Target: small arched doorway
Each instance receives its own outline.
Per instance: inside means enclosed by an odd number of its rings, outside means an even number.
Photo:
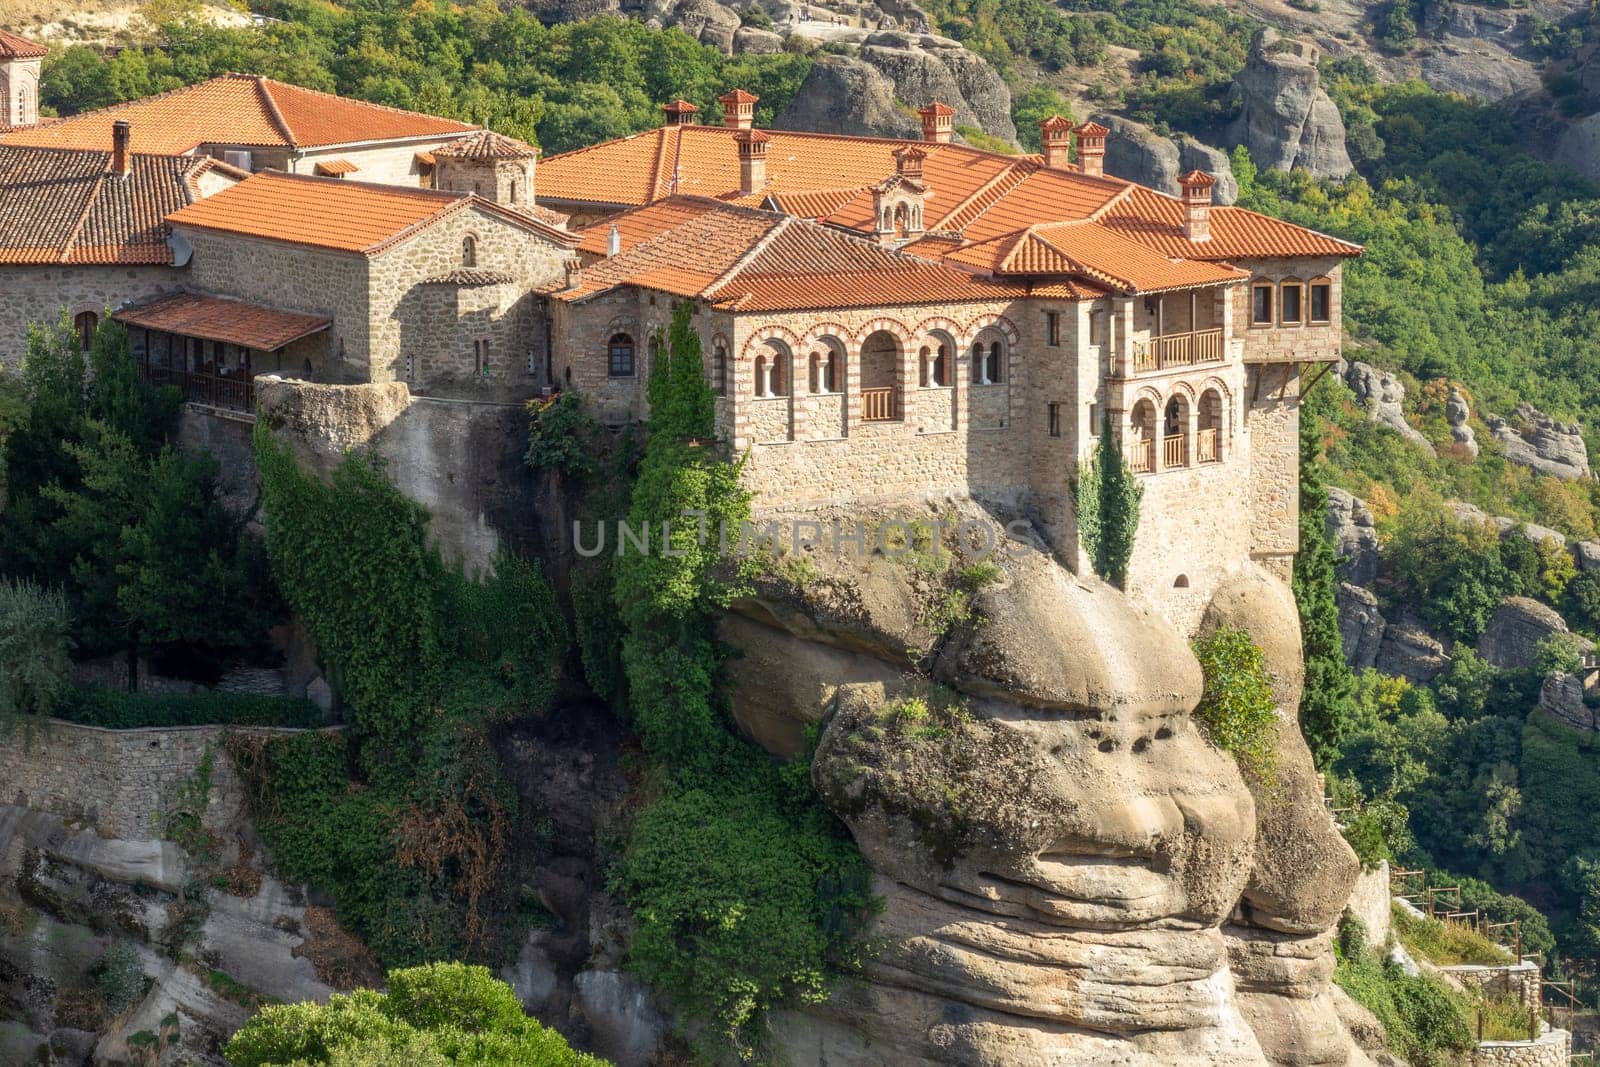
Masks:
[[[1155,443],[1157,434],[1155,406],[1149,398],[1141,398],[1134,405],[1131,415],[1127,448],[1127,459],[1132,470],[1138,473],[1147,473],[1154,470]]]
[[[900,418],[900,374],[901,352],[899,342],[893,334],[880,330],[869,335],[863,343],[861,353],[861,408],[863,421],[891,421]]]
[[[1166,405],[1163,422],[1163,467],[1169,469],[1189,466],[1188,429],[1189,406],[1187,398],[1180,394],[1171,398]]]
[[[1198,429],[1196,441],[1196,463],[1220,462],[1222,458],[1222,444],[1223,406],[1220,392],[1214,388],[1206,390],[1201,396],[1198,407]]]

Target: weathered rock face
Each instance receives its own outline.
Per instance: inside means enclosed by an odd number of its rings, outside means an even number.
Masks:
[[[1479,453],[1479,448],[1475,438],[1475,432],[1469,423],[1470,409],[1465,396],[1457,386],[1451,385],[1445,409],[1446,420],[1450,424],[1452,439],[1468,458],[1476,458]]]
[[[894,86],[894,96],[915,108],[938,99],[956,109],[955,124],[975,126],[996,137],[1015,143],[1016,132],[1010,116],[1011,95],[1003,80],[988,63],[948,38],[892,31],[869,35],[859,50],[860,58],[883,73]],[[841,130],[850,134],[861,131]]]
[[[829,133],[849,132],[882,137],[916,137],[921,133],[917,120],[895,106],[895,85],[874,66],[856,58],[823,54],[817,58],[800,87],[788,104],[774,119],[774,127],[779,129]]]
[[[1107,112],[1097,112],[1090,117],[1111,130],[1106,143],[1105,170],[1109,174],[1143,184],[1174,196],[1179,195],[1178,176],[1194,169],[1202,170],[1214,176],[1213,203],[1232,204],[1237,198],[1237,186],[1227,154],[1185,135],[1168,138],[1133,120]]]
[[[1477,653],[1493,666],[1508,669],[1528,668],[1535,665],[1539,644],[1554,635],[1570,633],[1559,612],[1539,602],[1525,597],[1509,597],[1504,600],[1491,616],[1477,643]],[[1578,647],[1591,648],[1593,644],[1572,634],[1571,639]]]
[[[1205,144],[1186,135],[1180,135],[1175,139],[1179,149],[1179,163],[1181,173],[1196,169],[1207,172],[1217,181],[1211,193],[1215,204],[1229,205],[1236,202],[1238,194],[1238,183],[1232,171],[1228,154],[1221,149]]]
[[[1380,611],[1376,596],[1368,589],[1341,581],[1336,590],[1335,596],[1339,619],[1339,625],[1345,657],[1351,667],[1358,670],[1374,667],[1380,653],[1387,624]]]
[[[1254,162],[1261,167],[1284,171],[1300,167],[1318,177],[1342,178],[1354,169],[1345,146],[1345,129],[1336,106],[1320,86],[1316,47],[1302,42],[1281,39],[1273,29],[1263,28],[1257,35],[1246,64],[1234,81],[1234,89],[1241,114],[1230,131],[1231,139],[1248,147]]]
[[[1493,415],[1486,420],[1492,432],[1504,449],[1507,460],[1543,473],[1570,480],[1589,476],[1590,470],[1586,446],[1581,435],[1581,428],[1575,423],[1564,423],[1546,416],[1530,405],[1523,403],[1516,407],[1512,421]]]
[[[1384,627],[1382,640],[1373,666],[1380,672],[1418,683],[1429,682],[1448,667],[1451,660],[1443,643],[1415,619],[1405,617],[1387,623]]]
[[[992,559],[998,570],[975,590],[961,586],[962,564],[813,556],[818,573],[800,589],[767,581],[731,609],[742,618],[723,633],[762,663],[787,655],[795,670],[829,676],[787,681],[757,702],[735,695],[737,717],[824,723],[811,770],[820,794],[850,827],[870,865],[884,908],[867,934],[885,947],[868,964],[864,981],[841,989],[827,1006],[773,1018],[773,1034],[790,1063],[830,1065],[1136,1063],[1188,1064],[1366,1063],[1342,1028],[1330,994],[1328,936],[1357,874],[1354,858],[1329,822],[1293,712],[1300,686],[1298,620],[1287,590],[1263,574],[1244,574],[1216,594],[1206,624],[1248,626],[1268,655],[1282,703],[1278,796],[1259,804],[1231,758],[1212,747],[1189,718],[1202,678],[1185,638],[1155,616],[1135,611],[1120,591],[1069,575],[1030,534],[1006,540]],[[971,609],[946,627],[932,611],[952,588],[967,588]],[[809,645],[826,649],[821,659],[796,654]]]
[[[1434,455],[1435,451],[1430,442],[1404,418],[1403,403],[1406,394],[1404,385],[1393,375],[1364,362],[1350,361],[1339,364],[1339,371],[1372,420],[1394,430],[1411,442]]]
[[[1325,516],[1328,535],[1342,564],[1340,574],[1347,582],[1368,587],[1376,579],[1380,560],[1380,552],[1374,517],[1364,501],[1337,487],[1329,487]]]
[[[1576,675],[1558,672],[1547,675],[1542,684],[1537,708],[1547,713],[1563,723],[1576,729],[1594,731],[1600,728],[1600,718],[1596,708],[1586,703],[1583,679]]]

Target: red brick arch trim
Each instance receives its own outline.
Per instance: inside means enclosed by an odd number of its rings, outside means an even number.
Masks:
[[[960,324],[951,319],[939,315],[925,320],[918,324],[915,330],[915,336],[919,339],[930,338],[936,333],[942,333],[949,337],[953,347],[958,350],[963,347],[962,339],[965,333]],[[958,353],[952,352],[952,357]]]
[[[1020,332],[1014,323],[1006,316],[990,314],[981,316],[971,322],[959,342],[962,348],[969,348],[981,332],[990,328],[997,330],[1003,337],[1008,351],[1016,348],[1020,340]]]
[[[800,339],[795,333],[784,327],[776,325],[768,325],[754,331],[741,350],[739,360],[740,364],[752,362],[761,346],[772,340],[781,341],[787,348],[791,359],[800,349]]]
[[[826,322],[814,325],[800,340],[797,350],[809,353],[813,348],[829,339],[837,343],[847,356],[850,352],[853,340],[853,331],[842,324],[835,322]]]
[[[902,355],[911,348],[912,333],[905,325],[896,319],[882,317],[873,319],[862,326],[854,335],[853,344],[858,350],[872,334],[880,331],[889,333],[897,339],[900,344]]]

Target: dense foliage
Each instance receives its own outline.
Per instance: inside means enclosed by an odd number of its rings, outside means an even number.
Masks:
[[[1099,442],[1091,458],[1082,463],[1072,486],[1079,536],[1088,553],[1094,573],[1119,587],[1124,586],[1138,528],[1144,486],[1135,478],[1125,456],[1112,439],[1111,421],[1108,417],[1103,423]]]
[[[325,1005],[312,1002],[266,1006],[230,1039],[223,1052],[232,1067],[382,1067],[403,1063],[411,1067],[605,1067],[604,1061],[573,1050],[559,1034],[525,1015],[514,991],[484,968],[453,963],[438,963],[388,972],[385,992],[364,989],[348,994],[334,994]]]
[[[245,693],[205,690],[191,694],[163,694],[131,693],[83,687],[67,689],[53,713],[66,721],[112,729],[222,724],[309,728],[323,724],[323,712],[309,700]]]
[[[1387,1045],[1407,1063],[1423,1067],[1447,1067],[1458,1062],[1461,1054],[1475,1045],[1465,998],[1438,978],[1426,973],[1409,976],[1399,965],[1386,959],[1380,947],[1367,946],[1359,921],[1347,920],[1341,929],[1333,980],[1358,1003],[1372,1012],[1384,1030]]]
[[[58,589],[48,589],[25,579],[0,581],[0,718],[26,714],[45,716],[55,713],[69,687],[71,677],[70,644],[70,618],[64,594]]]
[[[258,424],[257,451],[273,570],[286,598],[298,612],[346,702],[353,728],[348,736],[317,734],[273,741],[234,738],[231,751],[254,785],[257,816],[274,859],[285,872],[331,891],[342,920],[389,963],[406,963],[469,953],[490,957],[503,946],[493,925],[507,916],[491,902],[508,890],[501,875],[515,798],[489,742],[490,729],[515,717],[542,714],[550,703],[569,642],[558,604],[536,564],[506,556],[480,581],[448,568],[426,540],[427,513],[397,492],[371,460],[350,455],[326,482],[301,470],[292,454]]]
[[[756,1018],[771,1006],[822,999],[831,973],[852,963],[857,920],[867,904],[865,867],[848,835],[812,793],[804,761],[785,768],[732,731],[727,706],[715,687],[722,651],[713,638],[714,613],[732,590],[732,566],[719,552],[719,527],[734,541],[750,510],[737,470],[708,446],[714,436],[713,405],[690,303],[680,304],[650,382],[649,434],[632,493],[628,521],[634,529],[670,527],[674,553],[627,551],[615,561],[615,605],[623,624],[622,651],[628,717],[651,763],[647,804],[636,816],[612,880],[632,909],[638,924],[629,964],[689,1015],[709,1021],[700,1043],[749,1050],[758,1037]]]
[[[146,384],[137,374],[124,328],[106,320],[85,353],[67,317],[53,327],[33,327],[19,377],[0,376],[9,423],[3,457],[8,500],[0,519],[0,576],[26,579],[62,589],[72,619],[71,638],[80,656],[126,651],[134,661],[148,655],[159,670],[211,682],[229,662],[259,650],[276,603],[257,542],[239,536],[249,516],[227,504],[217,462],[208,454],[185,453],[170,445],[178,410],[176,392]]]
[[[717,95],[739,85],[761,97],[756,122],[766,126],[794,93],[811,62],[799,54],[726,56],[677,30],[655,31],[638,22],[611,16],[546,27],[529,10],[481,1],[469,4],[367,0],[337,6],[309,0],[270,0],[252,6],[274,19],[259,27],[223,28],[190,19],[161,27],[160,43],[122,49],[109,56],[83,45],[53,52],[44,64],[40,103],[65,114],[171,89],[231,71],[257,73],[341,95],[478,123],[558,152],[660,125],[659,105],[682,96],[714,115]]]

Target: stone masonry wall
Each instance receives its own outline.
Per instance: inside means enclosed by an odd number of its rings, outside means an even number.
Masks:
[[[427,188],[429,183],[423,182],[416,159],[417,153],[441,147],[456,138],[444,138],[378,145],[367,147],[334,146],[326,149],[308,150],[285,162],[290,173],[314,174],[317,162],[334,159],[347,160],[359,167],[345,180]]]
[[[115,308],[184,286],[189,270],[160,266],[0,266],[0,366],[16,369],[27,349],[27,328],[30,323],[55,324],[64,306],[73,314],[88,310],[103,316],[105,308]]]
[[[1484,1042],[1468,1053],[1466,1060],[1467,1067],[1568,1067],[1571,1051],[1571,1036],[1568,1031],[1551,1029],[1532,1042]]]
[[[1310,324],[1310,287],[1303,292],[1302,324],[1254,325],[1251,314],[1252,284],[1241,284],[1233,290],[1235,335],[1244,338],[1246,361],[1299,359],[1303,361],[1313,359],[1333,360],[1341,351],[1342,311],[1342,260],[1329,257],[1295,257],[1283,259],[1255,261],[1238,261],[1235,265],[1252,272],[1251,282],[1268,281],[1279,287],[1284,280],[1308,283],[1314,279],[1328,279],[1332,284],[1330,321],[1326,324]],[[1281,290],[1276,290],[1274,298],[1275,318],[1281,309],[1277,301]]]
[[[52,720],[28,730],[20,727],[0,735],[0,801],[31,807],[84,823],[103,835],[135,840],[159,837],[161,816],[174,808],[180,786],[193,777],[208,748],[213,756],[213,788],[231,790],[235,772],[221,748],[222,735],[230,728],[219,726],[110,730]],[[255,734],[293,733],[297,731],[260,728],[237,728]]]

